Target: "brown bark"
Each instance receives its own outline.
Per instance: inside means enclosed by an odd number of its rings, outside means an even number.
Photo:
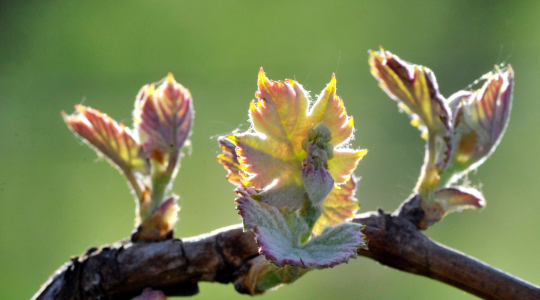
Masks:
[[[198,293],[198,281],[204,281],[226,283],[234,283],[237,291],[245,293],[251,288],[244,286],[244,276],[248,273],[251,260],[259,255],[257,245],[251,232],[243,233],[241,226],[232,226],[204,235],[182,240],[177,239],[151,243],[132,243],[126,240],[108,247],[92,248],[80,257],[75,257],[55,272],[34,296],[35,300],[52,299],[129,299],[140,294],[145,287],[150,287],[164,291],[168,295],[188,296]],[[448,284],[486,299],[540,299],[540,288],[532,284],[490,266],[474,258],[433,241],[424,235],[404,215],[394,216],[379,211],[359,215],[354,221],[366,225],[364,232],[369,243],[369,250],[359,250],[359,255],[371,258],[396,269],[432,278]]]

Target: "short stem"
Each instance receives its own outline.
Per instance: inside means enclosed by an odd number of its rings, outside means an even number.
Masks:
[[[312,206],[312,202],[308,200],[304,204],[304,206],[300,209],[299,214],[307,223],[309,228],[307,232],[301,237],[301,242],[303,243],[307,241],[311,235],[313,227],[320,216],[322,212],[322,209],[320,205],[315,207],[316,206]]]
[[[155,208],[165,200],[165,196],[167,188],[169,185],[175,174],[174,174],[177,169],[177,165],[180,152],[181,151],[177,150],[169,154],[169,158],[166,169],[162,172],[156,164],[152,165],[152,168],[156,168],[158,170],[152,170],[153,173],[156,172],[152,179],[153,183],[152,192],[152,202],[150,207],[149,212],[153,212]]]
[[[449,173],[449,178],[443,178],[444,174],[440,174],[442,166],[438,165],[441,163],[441,158],[436,155],[440,155],[441,150],[437,146],[437,135],[434,133],[429,135],[426,145],[426,151],[421,173],[414,191],[420,193],[427,202],[433,200],[433,192],[439,188],[444,186],[452,177],[452,173]]]
[[[124,174],[128,181],[136,197],[139,202],[139,204],[142,199],[142,196],[143,192],[140,184],[134,174],[130,171],[125,171]]]
[[[453,179],[455,172],[454,168],[448,168],[441,174],[440,179],[439,187],[441,188],[453,183]]]

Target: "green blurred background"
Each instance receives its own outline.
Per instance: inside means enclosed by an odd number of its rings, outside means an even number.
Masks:
[[[72,135],[62,120],[59,111],[73,112],[73,104],[84,103],[130,125],[134,97],[143,84],[158,81],[173,71],[176,79],[192,91],[196,111],[192,153],[184,158],[173,190],[181,196],[181,211],[176,236],[193,236],[241,221],[234,208],[232,186],[225,180],[225,172],[215,159],[218,152],[216,137],[238,128],[246,129],[248,104],[254,97],[258,68],[263,66],[270,79],[294,78],[315,96],[327,85],[333,72],[337,72],[338,94],[344,99],[349,115],[354,115],[357,129],[353,146],[370,149],[355,174],[362,177],[357,194],[363,212],[380,208],[393,210],[409,195],[421,167],[424,143],[405,115],[399,114],[395,103],[386,96],[369,73],[367,50],[382,46],[409,61],[429,66],[436,73],[442,93],[446,96],[464,88],[499,63],[510,62],[516,71],[515,103],[507,133],[495,154],[469,179],[481,186],[488,203],[486,210],[454,213],[425,233],[434,239],[534,283],[540,284],[539,233],[540,160],[537,153],[540,142],[539,60],[540,44],[540,3],[536,1],[228,1],[2,1],[0,10],[0,299],[27,299],[61,265],[90,246],[111,243],[128,236],[133,227],[134,203],[122,176]],[[470,299],[474,297],[439,282],[387,268],[363,257],[332,269],[312,272],[292,285],[265,294],[265,299]],[[202,283],[198,299],[227,299],[240,298],[231,285]]]

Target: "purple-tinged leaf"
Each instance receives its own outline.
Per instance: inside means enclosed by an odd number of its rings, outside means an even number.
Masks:
[[[112,164],[127,174],[134,170],[139,171],[143,173],[147,173],[147,164],[144,158],[144,155],[137,143],[129,131],[122,123],[118,123],[108,116],[94,109],[80,105],[76,105],[77,114],[67,115],[64,111],[62,114],[68,126],[72,131],[100,154],[101,154]]]
[[[458,187],[448,187],[450,188],[439,189],[435,194],[435,201],[439,202],[446,213],[469,208],[483,208],[486,206],[486,202],[484,198],[481,193],[477,190],[472,188]]]
[[[147,85],[142,88],[137,97],[133,114],[135,128],[139,135],[140,141],[150,161],[150,169],[152,200],[148,211],[153,211],[157,205],[163,202],[171,188],[171,184],[178,170],[181,150],[190,134],[194,115],[192,99],[189,90],[175,81],[173,76],[170,72],[163,83],[157,87],[153,84]]]
[[[259,252],[279,267],[289,265],[309,269],[321,269],[331,267],[347,261],[351,258],[356,258],[358,249],[366,248],[361,231],[362,225],[355,223],[345,223],[332,227],[326,227],[320,236],[314,236],[305,243],[301,243],[301,238],[309,229],[305,220],[299,217],[295,212],[283,214],[275,207],[255,200],[247,195],[243,195],[237,199],[238,207],[246,228],[255,231],[257,241],[260,247]]]
[[[327,169],[313,162],[313,158],[309,155],[304,161],[304,165],[301,171],[302,178],[306,191],[311,202],[313,206],[319,206],[324,200],[327,196],[332,190],[334,186],[334,181],[331,176]]]
[[[426,229],[430,226],[441,220],[446,215],[452,212],[470,208],[485,208],[486,202],[481,193],[475,189],[458,186],[460,187],[449,187],[440,189],[434,192],[433,201],[425,202],[427,201],[420,201],[420,206],[424,212],[424,219],[416,225],[422,229]]]
[[[166,155],[178,155],[185,142],[190,134],[194,115],[192,99],[189,90],[184,87],[175,81],[173,76],[170,72],[162,84],[156,88],[154,84],[144,86],[138,94],[133,115],[134,117],[135,127],[138,131],[140,140],[150,157],[158,161],[163,160]]]
[[[400,107],[411,116],[413,125],[418,127],[425,133],[428,129],[432,134],[439,133],[446,134],[450,127],[450,113],[444,98],[440,93],[438,89],[438,85],[434,73],[428,68],[423,66],[411,64],[404,61],[395,55],[388,51],[381,50],[380,52],[370,52],[369,62],[371,67],[371,71],[373,75],[379,82],[380,87],[393,99],[401,103]]]
[[[451,181],[455,181],[468,172],[476,168],[486,160],[493,152],[501,140],[508,123],[511,108],[514,72],[509,64],[505,69],[486,74],[483,78],[487,79],[483,86],[478,90],[471,92],[460,92],[451,97],[451,105],[456,109],[456,116],[454,120],[455,132],[454,146],[455,150],[450,171],[456,173]]]

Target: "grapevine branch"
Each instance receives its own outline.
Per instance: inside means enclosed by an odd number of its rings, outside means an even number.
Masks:
[[[510,275],[478,260],[427,238],[421,231],[441,220],[448,213],[456,209],[485,207],[485,200],[478,190],[451,184],[481,163],[493,152],[506,128],[512,100],[513,70],[508,66],[482,76],[486,81],[480,91],[460,91],[446,100],[439,94],[434,73],[424,66],[407,64],[392,53],[382,50],[370,53],[371,71],[381,87],[409,113],[427,140],[425,162],[414,194],[391,215],[381,210],[356,216],[353,222],[365,225],[364,233],[369,246],[367,250],[357,224],[344,223],[341,227],[319,232],[314,228],[321,219],[321,203],[333,198],[351,216],[353,210],[345,205],[354,202],[354,180],[339,182],[335,180],[348,178],[366,151],[349,149],[341,151],[333,146],[349,140],[354,130],[352,119],[347,116],[342,100],[337,96],[335,75],[308,112],[308,98],[299,84],[291,80],[270,81],[261,67],[258,79],[257,102],[251,102],[250,117],[255,133],[230,135],[219,140],[223,153],[217,160],[227,168],[229,181],[237,186],[237,204],[245,227],[257,233],[257,241],[263,245],[261,250],[275,265],[261,257],[253,232],[244,232],[241,226],[223,228],[208,234],[186,239],[172,239],[172,229],[177,219],[176,196],[166,196],[167,188],[174,178],[178,156],[191,131],[193,112],[191,93],[169,75],[159,87],[145,85],[138,94],[134,116],[134,129],[142,134],[142,143],[131,136],[125,127],[99,111],[78,105],[76,114],[63,116],[71,130],[103,153],[131,179],[134,173],[141,176],[141,182],[131,181],[137,196],[140,225],[132,237],[109,246],[88,249],[82,256],[73,258],[52,275],[32,299],[40,299],[130,299],[149,287],[171,296],[186,296],[198,293],[198,281],[233,283],[238,292],[253,295],[259,294],[281,283],[290,283],[306,272],[302,267],[323,268],[343,262],[357,253],[399,270],[435,279],[486,299],[540,299],[540,287]],[[269,161],[293,172],[284,178],[280,190],[272,194],[257,189],[278,180],[266,165]],[[294,236],[284,233],[275,222],[294,224]],[[332,194],[339,184],[349,184],[349,195]],[[261,151],[269,145],[264,141],[266,133],[274,135],[272,150]],[[342,161],[331,168],[327,161],[339,153]],[[252,185],[240,173],[255,175],[259,183]],[[282,209],[299,211],[286,220]],[[290,256],[289,247],[308,255]],[[286,188],[300,178],[303,184],[292,189]],[[323,227],[344,221],[322,220]],[[296,124],[290,134],[284,123]],[[270,230],[278,234],[267,238],[264,233]],[[299,242],[310,244],[315,248],[299,247]],[[291,156],[283,153],[305,153],[306,156]],[[349,244],[335,243],[345,236]],[[292,203],[272,205],[286,199]],[[265,135],[256,128],[266,128]],[[310,232],[318,236],[309,240]],[[297,96],[282,96],[293,92]]]
[[[252,232],[244,232],[240,224],[223,228],[210,233],[187,239],[172,239],[160,242],[135,243],[125,240],[109,246],[88,249],[84,255],[73,258],[54,273],[34,296],[32,300],[61,299],[85,300],[90,299],[129,299],[140,294],[146,286],[161,290],[168,296],[185,296],[197,294],[199,281],[233,283],[239,293],[255,294],[247,277],[252,261],[258,257],[258,248]],[[434,241],[422,234],[415,224],[420,217],[415,212],[416,197],[412,197],[395,214],[388,214],[380,210],[359,215],[352,221],[366,225],[364,232],[369,243],[369,250],[359,250],[358,254],[399,270],[431,278],[445,283],[486,299],[540,299],[540,287],[497,269],[479,260]]]

